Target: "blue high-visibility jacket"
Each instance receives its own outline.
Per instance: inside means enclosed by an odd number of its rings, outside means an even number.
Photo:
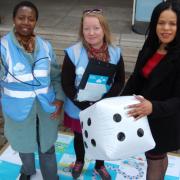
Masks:
[[[65,51],[68,55],[74,65],[76,69],[76,74],[75,85],[77,88],[79,84],[87,66],[89,60],[88,57],[86,49],[83,46],[81,42],[79,42],[74,45],[66,49],[65,50]],[[79,119],[79,115],[80,109],[68,98],[67,97],[65,103],[64,108],[65,112],[71,117],[75,119]],[[120,48],[112,46],[108,46],[109,56],[110,54],[110,59],[109,63],[114,64],[116,65],[119,61],[120,60],[121,52]]]
[[[6,76],[1,83],[2,93],[2,108],[3,112],[12,119],[16,121],[22,121],[26,119],[32,107],[35,98],[37,98],[45,111],[51,113],[55,111],[55,106],[51,104],[55,99],[55,94],[53,89],[50,83],[50,68],[49,66],[51,62],[49,43],[37,36],[37,42],[41,48],[37,53],[34,63],[32,64],[29,63],[25,54],[19,53],[19,49],[15,46],[13,40],[12,42],[10,33],[1,39],[1,54],[3,63],[6,68]]]
[[[1,101],[5,123],[4,126],[4,131],[5,135],[13,149],[19,152],[26,153],[31,153],[36,151],[38,147],[37,141],[36,122],[36,117],[39,116],[39,135],[41,151],[46,152],[55,142],[57,138],[59,123],[59,118],[51,120],[51,112],[55,112],[55,107],[52,103],[55,99],[58,100],[64,101],[64,94],[61,87],[60,66],[56,60],[56,56],[50,43],[36,35],[35,38],[35,48],[33,53],[27,53],[17,40],[14,34],[14,31],[12,31],[2,38],[1,43],[1,54],[0,58],[4,65],[0,64],[1,68],[0,74],[1,80],[2,97]],[[21,82],[23,82],[30,84],[28,85]]]

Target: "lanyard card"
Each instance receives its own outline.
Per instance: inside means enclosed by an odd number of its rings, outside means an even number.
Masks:
[[[116,69],[116,65],[104,62],[98,60],[90,59],[88,63],[87,67],[84,73],[78,88],[77,100],[81,102],[84,101],[96,101],[100,99],[109,89],[111,84],[113,81],[115,75]]]

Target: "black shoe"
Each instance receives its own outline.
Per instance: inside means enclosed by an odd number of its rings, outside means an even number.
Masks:
[[[102,180],[111,180],[111,176],[110,175],[105,167],[106,166],[101,166],[101,168],[99,169],[95,169],[96,173],[100,175],[98,176],[100,176]]]
[[[81,161],[76,161],[73,168],[72,169],[72,176],[75,180],[76,179],[80,176],[83,169],[84,163],[80,162]]]
[[[30,180],[30,175],[27,175],[23,173],[21,173],[19,180]]]

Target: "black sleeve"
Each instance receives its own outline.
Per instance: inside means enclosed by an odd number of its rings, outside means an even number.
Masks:
[[[113,84],[110,89],[103,97],[104,98],[111,97],[119,95],[124,86],[125,80],[125,73],[124,64],[123,57],[121,56],[118,64],[117,65],[117,69],[114,80]]]
[[[77,94],[77,90],[75,86],[75,76],[76,78],[75,71],[75,67],[73,63],[71,61],[68,55],[66,53],[65,56],[62,68],[62,87],[65,94],[76,106],[82,110],[90,106],[90,102],[89,101],[85,101],[81,102],[75,100]]]
[[[138,87],[137,83],[138,85],[137,81],[139,81],[137,77],[137,76],[134,75],[134,73],[132,73],[127,81],[123,90],[121,94],[121,96],[129,95],[138,94],[139,94],[138,89],[139,85]],[[139,78],[140,80],[140,77]]]
[[[173,76],[175,77],[173,83],[170,88],[169,86],[168,88],[172,89],[170,95],[169,93],[169,98],[165,99],[166,100],[158,101],[152,100],[151,102],[153,106],[153,111],[150,115],[150,117],[157,118],[169,117],[172,116],[172,120],[175,114],[179,113],[180,109],[180,64],[179,57],[174,65],[174,70],[172,71],[176,72],[176,75]],[[165,80],[164,80],[165,82],[167,81]],[[179,118],[178,121],[179,123]]]
[[[142,52],[140,51],[138,55],[136,63],[133,71],[126,83],[124,88],[121,94],[121,96],[129,95],[138,94],[139,94],[139,93],[141,90],[144,82],[144,78],[143,77],[140,73],[139,64],[141,60],[140,55],[141,57]]]

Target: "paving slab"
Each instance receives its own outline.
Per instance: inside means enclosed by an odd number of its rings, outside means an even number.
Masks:
[[[131,28],[131,24],[133,4],[133,0],[102,0],[104,1],[96,0],[57,0],[50,0],[52,1],[46,0],[30,0],[35,4],[36,4],[39,10],[39,14],[38,27],[49,30],[50,28],[55,29],[59,31],[65,31],[71,33],[77,33],[78,31],[80,20],[83,10],[88,9],[95,8],[99,8],[103,9],[104,14],[108,20],[110,26],[113,33],[118,33],[122,34],[133,33]],[[0,26],[4,26],[7,27],[12,26],[12,15],[13,7],[20,1],[16,0],[5,0],[7,1],[0,0],[0,12],[1,22]]]

